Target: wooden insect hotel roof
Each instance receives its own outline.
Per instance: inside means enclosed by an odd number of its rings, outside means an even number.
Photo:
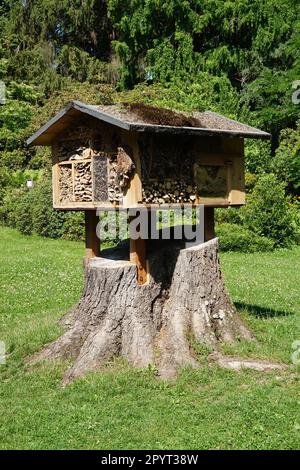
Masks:
[[[106,106],[102,106],[88,105],[79,101],[72,101],[65,108],[49,121],[27,140],[27,144],[40,145],[50,145],[60,133],[70,126],[79,116],[86,115],[125,130],[146,133],[183,135],[235,137],[261,139],[270,139],[271,135],[268,133],[210,111],[187,113],[180,113],[164,109],[155,108],[151,106],[139,104],[125,104]]]

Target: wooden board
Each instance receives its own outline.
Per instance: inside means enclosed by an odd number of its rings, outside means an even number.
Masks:
[[[123,131],[122,134],[122,140],[124,144],[128,146],[132,149],[133,157],[134,162],[136,167],[136,172],[134,176],[130,182],[130,184],[124,196],[123,201],[123,207],[131,207],[137,204],[142,201],[142,190],[141,169],[141,165],[139,152],[139,148],[137,140],[137,135],[134,133],[130,133]]]
[[[139,238],[134,240],[131,230],[130,224],[135,218],[135,216],[128,216],[129,229],[130,249],[130,261],[136,265],[137,273],[137,282],[139,285],[143,285],[147,283],[149,279],[148,276],[149,268],[148,270],[147,255],[147,240]]]
[[[214,212],[214,208],[209,207],[205,207],[204,212],[204,241],[206,242],[214,238],[215,238],[215,227]]]
[[[87,260],[96,257],[100,257],[100,241],[97,235],[97,227],[99,220],[96,211],[92,210],[86,210],[85,213],[85,228],[86,250],[86,254],[85,259]]]
[[[148,265],[147,258],[146,245],[147,241],[142,239],[138,239],[136,240],[130,239],[130,261],[136,265],[137,269],[137,283],[142,286],[148,282]]]

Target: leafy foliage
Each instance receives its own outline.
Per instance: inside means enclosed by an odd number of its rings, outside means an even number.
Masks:
[[[5,39],[7,53],[10,57],[8,75],[22,79],[27,78],[37,84],[43,80],[45,89],[46,84],[50,85],[54,77],[55,86],[59,84],[60,75],[73,76],[75,71],[83,81],[88,78],[95,79],[94,74],[98,77],[100,72],[96,70],[97,60],[107,59],[110,54],[110,29],[106,12],[106,2],[102,0],[28,0],[15,2],[10,4],[10,13],[6,21]]]
[[[233,1],[213,0],[193,0],[192,2],[177,0],[168,1],[162,0],[108,0],[108,7],[112,24],[119,35],[113,46],[122,64],[121,74],[122,78],[121,85],[127,87],[150,75],[155,82],[166,83],[198,83],[202,85],[200,72],[205,72],[212,76],[230,80],[232,86],[240,92],[240,100],[253,110],[253,121],[263,126],[277,135],[280,129],[295,122],[299,111],[291,102],[291,83],[298,78],[300,70],[299,49],[300,5],[293,0],[276,1],[244,0]]]
[[[293,85],[300,76],[300,3],[294,0],[225,0],[25,0],[0,0],[0,79],[6,83],[6,104],[0,106],[0,203],[11,198],[13,192],[22,191],[28,170],[35,172],[32,177],[38,178],[41,170],[49,169],[49,149],[29,149],[25,145],[26,138],[71,100],[77,99],[93,104],[110,104],[114,102],[142,103],[181,111],[209,109],[265,129],[273,134],[273,143],[247,140],[246,145],[247,191],[255,194],[257,182],[268,173],[274,173],[281,184],[279,194],[290,194],[297,200],[300,190],[299,123],[299,104],[292,102]],[[259,219],[261,210],[265,221],[266,208],[273,200],[272,187],[267,195],[266,185],[263,190],[265,205],[261,202],[254,208],[251,195],[249,214],[253,211],[255,222],[246,221],[243,210],[232,213],[219,212],[218,218],[224,223],[242,224],[260,235]],[[299,226],[298,209],[296,204],[291,209],[297,231]],[[72,232],[82,233],[80,217],[71,215],[78,223]],[[273,227],[267,223],[264,234],[274,238]],[[283,237],[291,238],[288,228],[286,233],[281,232],[279,245],[284,244]],[[35,203],[27,194],[23,204]],[[71,220],[70,213],[66,220]]]
[[[300,120],[296,128],[297,129],[284,129],[281,133],[280,144],[272,161],[271,166],[274,172],[280,179],[288,184],[288,189],[294,194],[299,194],[300,188]]]
[[[289,201],[285,195],[285,184],[279,182],[273,174],[268,174],[260,177],[250,196],[248,205],[243,208],[244,224],[251,230],[261,236],[269,237],[273,240],[276,247],[287,246],[296,239],[293,226],[292,214],[290,208]]]
[[[9,226],[17,229],[22,233],[26,235],[30,235],[34,233],[44,237],[82,240],[84,236],[84,218],[82,213],[76,214],[52,210],[52,186],[51,179],[43,177],[35,185],[34,189],[28,190],[23,183],[21,188],[14,188],[6,194],[0,213],[0,221]]]

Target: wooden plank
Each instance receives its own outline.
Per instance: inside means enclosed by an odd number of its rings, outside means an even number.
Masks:
[[[199,152],[199,162],[203,165],[227,165],[227,182],[228,190],[225,198],[203,197],[197,197],[197,203],[217,207],[221,205],[224,206],[239,206],[245,204],[245,189],[244,174],[245,170],[244,159],[244,141],[241,139],[227,139],[222,140],[222,150],[218,153],[207,153],[206,150],[203,154],[201,148]],[[229,171],[228,165],[228,161],[233,162]]]
[[[148,265],[147,258],[146,245],[147,241],[142,239],[138,239],[136,240],[130,239],[130,261],[136,265],[137,269],[137,281],[138,285],[145,285],[148,281]]]
[[[97,227],[99,220],[96,210],[85,210],[85,231],[86,249],[86,253],[85,260],[100,256],[100,241],[97,235]]]
[[[244,145],[244,139],[240,138],[224,138],[223,136],[222,141],[222,154],[228,154],[233,156],[235,155],[239,156],[243,153]]]
[[[58,147],[59,147],[57,143],[56,143],[52,145],[52,179],[53,199],[53,207],[55,208],[56,205],[59,204],[59,167],[57,163],[58,161]]]
[[[73,201],[76,202],[75,199],[75,165],[73,161],[72,162],[72,189],[73,197]]]
[[[57,210],[68,211],[75,211],[94,210],[98,209],[104,211],[113,211],[117,210],[124,211],[128,209],[119,204],[112,203],[108,203],[94,202],[96,203],[85,202],[67,203],[63,202],[61,203],[54,204],[54,208]],[[232,206],[227,202],[222,201],[224,200],[219,200],[215,199],[209,200],[202,198],[200,202],[196,204],[182,204],[178,203],[169,205],[167,204],[162,205],[156,204],[151,205],[147,204],[138,204],[135,206],[131,206],[134,208],[143,208],[157,210],[161,209],[162,210],[174,209],[183,208],[189,208],[189,209],[197,207],[200,205],[205,205],[206,207],[221,208],[226,208]],[[237,205],[243,205],[241,204],[234,204]]]
[[[130,123],[128,131],[155,133],[156,134],[180,135],[191,136],[205,136],[216,137],[214,136],[231,137],[247,138],[258,139],[264,139],[271,140],[271,135],[265,132],[261,131],[254,132],[256,131],[229,130],[223,129],[207,128],[177,127],[170,127],[161,125],[143,124],[138,124]]]
[[[226,168],[227,186],[227,198],[229,203],[231,204],[232,202],[232,171],[233,165],[232,161],[226,161]]]
[[[214,212],[214,208],[212,207],[205,207],[204,210],[204,236],[205,242],[215,238],[215,227]]]
[[[138,285],[143,285],[147,283],[149,278],[148,277],[149,268],[147,260],[147,241],[143,239],[139,238],[137,239],[133,239],[131,231],[131,227],[130,225],[132,221],[137,217],[133,216],[129,216],[128,219],[129,228],[130,250],[130,261],[136,265],[137,271],[137,281]]]
[[[233,164],[232,169],[232,187],[230,196],[231,204],[234,205],[244,205],[246,201],[245,200],[245,167],[244,146],[244,142],[239,146],[240,153],[239,157],[232,160]]]
[[[123,207],[131,207],[137,204],[142,201],[142,190],[141,169],[141,165],[139,153],[139,147],[137,139],[137,135],[134,133],[122,133],[122,139],[126,145],[127,145],[132,149],[133,153],[133,158],[136,168],[135,174],[131,180],[129,186],[125,195],[123,199]]]
[[[59,161],[59,165],[70,165],[73,163],[77,163],[75,164],[82,163],[91,163],[92,158],[88,158],[84,159],[68,160],[60,162]],[[93,159],[95,156],[98,157],[114,157],[116,156],[116,152],[97,152],[95,155],[95,152],[93,152]],[[93,150],[91,149],[87,149],[91,151]]]
[[[91,161],[91,159],[78,159],[74,160],[70,160],[59,162],[59,164],[60,166],[71,165],[75,163],[75,164],[84,163],[90,163]]]

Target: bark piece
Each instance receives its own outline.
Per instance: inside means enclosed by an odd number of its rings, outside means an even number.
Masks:
[[[210,362],[216,362],[221,368],[230,369],[236,371],[240,371],[243,369],[250,369],[255,370],[261,372],[267,372],[275,370],[286,370],[289,368],[286,364],[270,362],[265,360],[254,359],[248,358],[246,359],[234,357],[223,356],[217,353],[212,353],[209,357]]]
[[[116,169],[119,185],[123,192],[128,188],[130,181],[134,175],[136,167],[130,155],[131,151],[130,149],[125,149],[121,147],[118,148],[117,161]]]

